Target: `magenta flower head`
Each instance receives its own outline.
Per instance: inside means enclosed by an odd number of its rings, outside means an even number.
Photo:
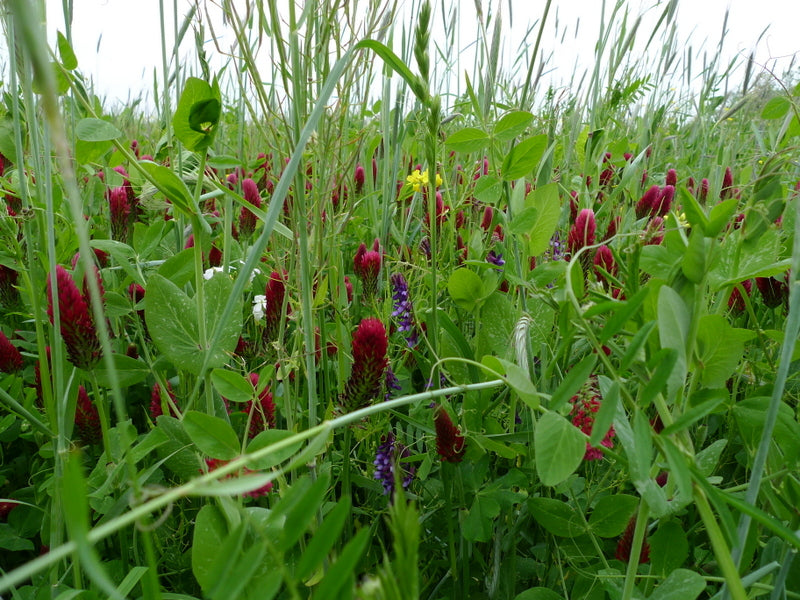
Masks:
[[[129,232],[129,227],[131,216],[131,204],[129,200],[128,193],[125,187],[117,187],[109,190],[108,197],[110,219],[111,237],[115,240],[124,242],[128,242]]]
[[[595,274],[598,280],[603,282],[604,286],[610,283],[607,279],[607,275],[609,276],[616,277],[618,271],[618,267],[615,261],[612,253],[609,247],[604,244],[599,247],[594,257],[593,263]]]
[[[372,250],[367,250],[366,246],[362,241],[354,257],[354,271],[362,283],[363,298],[368,299],[374,297],[377,292],[378,280],[382,264],[382,257],[379,240],[375,239]]]
[[[480,226],[485,231],[489,231],[492,225],[493,220],[494,216],[494,209],[490,206],[486,206],[483,213],[482,220]]]
[[[615,553],[615,558],[625,563],[630,561],[636,522],[636,516],[630,519],[626,528],[623,534],[619,540],[617,546]],[[641,547],[639,559],[639,564],[649,563],[650,547],[645,537]]]
[[[257,222],[257,217],[248,207],[242,207],[239,220],[239,232],[242,237],[246,239],[250,237],[255,229]],[[244,199],[250,204],[256,208],[261,208],[262,203],[256,182],[249,178],[242,180],[242,187]]]
[[[572,410],[571,409],[572,424],[587,435],[591,435],[595,419],[595,414],[599,411],[601,397],[596,381],[593,376],[576,395],[571,398]],[[603,457],[602,451],[597,448],[593,448],[587,441],[584,460],[597,460]],[[606,433],[600,444],[607,448],[613,448],[613,438],[615,434],[613,425]]]
[[[581,210],[568,234],[568,249],[572,255],[584,247],[593,245],[595,242],[596,224],[594,212],[590,209]]]
[[[22,369],[23,363],[23,358],[19,351],[11,342],[1,330],[0,333],[0,372],[13,373]]]
[[[252,400],[247,402],[245,412],[250,415],[249,437],[252,438],[267,428],[275,428],[275,405],[273,400],[273,396],[268,387],[267,387],[259,394],[257,403]],[[250,384],[256,389],[258,388],[259,376],[256,372],[249,375]]]
[[[726,167],[725,173],[723,179],[722,185],[720,193],[720,199],[723,200],[731,198],[733,195],[733,178],[732,171],[730,167]]]
[[[340,404],[345,412],[350,412],[367,406],[371,400],[379,396],[384,378],[384,372],[388,363],[387,357],[388,341],[387,334],[384,326],[380,320],[373,318],[368,318],[361,321],[353,336],[352,342],[353,364],[350,376],[340,397]]]
[[[658,199],[652,204],[650,215],[654,217],[658,216],[663,217],[667,215],[671,207],[675,192],[675,187],[668,185],[659,191]]]
[[[709,182],[707,178],[703,178],[700,184],[699,199],[700,203],[704,204],[706,203],[709,190]]]
[[[265,325],[264,338],[268,341],[273,341],[277,336],[281,322],[282,312],[286,293],[285,284],[287,277],[287,272],[272,271],[265,290],[265,313],[264,311]],[[287,315],[291,311],[287,305]]]
[[[755,281],[758,289],[766,306],[770,308],[775,308],[788,301],[789,292],[789,288],[786,282],[772,277],[757,277]]]
[[[666,175],[665,184],[667,186],[671,186],[675,187],[677,184],[677,171],[673,168],[669,169]]]
[[[442,461],[445,462],[457,463],[462,461],[466,449],[465,439],[461,434],[459,430],[453,423],[447,411],[440,405],[434,405],[434,422],[437,440],[437,451]]]
[[[88,394],[83,386],[79,386],[75,417],[75,426],[76,438],[85,444],[89,445],[97,443],[102,439],[102,432],[98,410],[91,401]]]
[[[150,415],[152,420],[156,421],[158,417],[164,414],[163,407],[161,388],[157,382],[153,387],[151,394]],[[177,407],[177,399],[168,380],[166,383],[166,390],[171,404],[167,403],[169,410],[169,415],[176,418],[178,417],[172,405],[173,404]]]
[[[658,185],[652,185],[645,193],[636,205],[635,210],[637,219],[643,218],[652,214],[653,208],[659,201],[661,190]]]
[[[363,166],[360,163],[356,166],[354,174],[355,192],[358,194],[362,192],[365,181],[365,171]]]
[[[78,289],[72,277],[62,266],[58,265],[56,269],[57,287],[57,297],[60,315],[61,329],[61,334],[66,346],[68,358],[73,365],[83,369],[89,370],[95,366],[101,357],[100,344],[91,312],[87,301]],[[50,277],[47,281],[48,308],[47,313],[52,324],[54,323],[53,298]]]
[[[734,287],[728,300],[728,308],[734,313],[742,313],[746,308],[746,301],[740,290],[739,285],[744,291],[745,295],[750,296],[752,291],[752,280],[748,279],[740,282],[740,284]]]

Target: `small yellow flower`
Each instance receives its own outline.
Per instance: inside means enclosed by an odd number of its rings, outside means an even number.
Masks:
[[[427,186],[429,182],[429,174],[428,169],[421,173],[419,169],[416,169],[407,177],[407,181],[412,187],[415,192],[419,192],[423,186]],[[442,185],[443,181],[440,175],[437,172],[436,177],[436,186],[437,188]]]

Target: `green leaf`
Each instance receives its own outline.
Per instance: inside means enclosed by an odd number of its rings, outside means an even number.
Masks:
[[[474,195],[478,200],[487,204],[497,204],[501,197],[503,189],[501,181],[492,175],[484,175],[478,178],[475,184]]]
[[[84,118],[79,121],[75,128],[75,132],[78,139],[88,142],[102,142],[114,140],[122,136],[122,132],[113,124],[105,120],[94,118]]]
[[[369,540],[370,528],[364,528],[357,533],[344,548],[336,561],[331,566],[317,588],[313,597],[320,600],[343,597],[343,589],[349,582],[354,581],[356,566],[362,555]]]
[[[593,447],[598,447],[612,426],[614,417],[615,417],[620,394],[620,386],[618,381],[613,381],[610,385],[607,390],[603,390],[602,399],[599,410],[596,414],[589,440],[589,444]]]
[[[659,336],[662,348],[669,348],[675,350],[677,354],[676,363],[668,379],[668,398],[673,399],[684,383],[687,371],[686,340],[689,330],[690,314],[682,298],[672,287],[665,285],[659,289],[658,304],[658,322]]]
[[[190,216],[199,212],[192,209],[193,205],[193,199],[191,193],[183,180],[179,177],[170,169],[164,166],[148,161],[140,161],[139,164],[152,179],[159,190],[172,203],[174,207],[185,215]]]
[[[528,206],[520,212],[515,214],[509,223],[508,228],[508,232],[514,235],[528,234],[535,224],[538,218],[537,211],[534,207]]]
[[[689,244],[681,263],[681,268],[683,273],[689,281],[695,284],[699,284],[705,275],[707,267],[707,251],[708,245],[701,228],[694,228],[689,237]]]
[[[738,199],[734,198],[730,198],[717,204],[711,209],[705,230],[707,237],[717,237],[728,224],[731,218],[738,208]]]
[[[786,96],[780,95],[772,98],[764,105],[761,114],[761,119],[770,120],[779,119],[785,116],[788,112],[791,106],[790,100]]]
[[[188,435],[198,448],[202,452],[213,458],[225,460],[230,460],[239,455],[241,447],[238,437],[230,425],[220,418],[193,410],[185,413],[182,423]]]
[[[689,556],[689,547],[686,535],[680,523],[673,520],[661,521],[657,531],[649,537],[651,565],[655,575],[665,576],[681,566]]]
[[[427,101],[427,91],[422,83],[393,51],[379,41],[371,39],[367,39],[359,42],[355,47],[356,49],[365,48],[370,49],[382,59],[386,65],[392,69],[402,77],[417,96],[423,103]]]
[[[778,460],[781,455],[783,459],[778,461],[791,467],[797,463],[800,456],[800,426],[794,416],[794,411],[785,403],[781,401],[774,430],[769,454],[772,460]],[[733,414],[746,444],[751,448],[758,448],[764,429],[770,401],[769,397],[755,397],[738,402],[733,409]]]
[[[113,354],[112,359],[117,375],[119,385],[122,389],[132,386],[145,380],[151,373],[150,367],[142,361],[122,354]],[[104,360],[94,369],[94,373],[97,378],[98,384],[103,387],[111,388],[111,380],[109,371],[106,368]]]
[[[704,578],[697,573],[686,569],[677,569],[670,574],[655,590],[648,600],[694,600],[706,589],[706,583]]]
[[[194,279],[194,248],[187,248],[166,259],[164,263],[158,268],[157,273],[170,281],[180,288],[184,286]]]
[[[203,348],[199,338],[199,330],[195,303],[170,281],[158,274],[152,274],[149,279],[145,299],[145,317],[148,330],[157,348],[178,367],[189,371],[194,374],[199,374],[203,357]]]
[[[558,191],[558,183],[550,183],[533,190],[525,201],[536,211],[536,219],[528,231],[529,239],[529,246],[528,251],[531,256],[536,256],[541,254],[549,248],[550,240],[557,227],[561,212],[561,206]]]
[[[707,230],[709,220],[706,216],[704,210],[700,205],[695,197],[684,186],[678,189],[684,213],[689,224],[694,228],[700,228],[703,233],[710,237],[716,236],[710,236]]]
[[[227,536],[227,528],[225,520],[219,508],[213,504],[205,504],[196,515],[195,520],[191,555],[192,571],[202,589],[207,590],[213,583],[212,572],[221,547]]]
[[[521,367],[515,363],[502,359],[498,358],[499,363],[503,366],[508,383],[526,404],[535,410],[539,408],[539,397],[528,373]]]
[[[474,272],[467,268],[459,268],[452,273],[448,281],[448,290],[455,303],[461,308],[471,312],[478,306],[482,298],[483,287],[483,283],[480,277]]]
[[[502,141],[509,141],[523,133],[533,119],[533,115],[529,112],[525,111],[513,111],[500,118],[494,126],[493,137]]]
[[[615,303],[616,308],[613,315],[608,319],[599,335],[600,344],[604,344],[622,329],[629,320],[636,314],[643,303],[650,293],[650,287],[643,287],[632,297],[628,299],[621,305]]]
[[[540,497],[535,497],[528,500],[529,510],[536,521],[551,534],[561,537],[574,537],[585,533],[585,528],[582,517],[574,508],[562,501],[550,498]]]
[[[710,388],[722,387],[738,366],[744,354],[744,343],[756,336],[754,331],[743,329],[733,328],[722,315],[712,314],[700,318],[697,334],[696,349],[701,380],[703,385]]]
[[[580,388],[589,378],[592,373],[597,360],[597,354],[589,354],[582,359],[579,363],[571,368],[562,382],[552,395],[549,408],[554,411],[558,411],[562,405],[568,401]]]
[[[78,62],[73,50],[66,37],[59,31],[57,33],[57,46],[60,59],[64,68],[71,71],[77,68]]]
[[[250,468],[263,470],[279,464],[294,455],[302,446],[302,440],[284,448],[276,450],[259,459],[250,461],[248,465]],[[294,435],[291,431],[275,429],[269,429],[259,433],[247,446],[247,453],[250,454],[279,442]]]
[[[513,330],[517,314],[517,309],[509,299],[507,294],[500,292],[494,292],[485,299],[480,308],[480,316],[477,320],[482,324],[477,331],[476,355],[481,356],[488,354],[494,354],[500,356],[508,356],[512,341]]]
[[[646,385],[640,395],[638,404],[644,408],[649,407],[657,395],[662,392],[665,385],[673,373],[677,360],[678,355],[677,351],[671,348],[665,348],[657,352],[652,358],[651,362],[657,364]]]
[[[500,513],[500,504],[492,497],[479,492],[475,497],[467,515],[461,523],[461,528],[464,538],[470,541],[476,541],[487,542],[491,537],[493,526],[493,521]]]
[[[242,376],[240,373],[223,369],[214,369],[211,373],[211,380],[214,387],[221,396],[229,401],[238,403],[245,402],[253,399],[255,391],[249,380]]]
[[[607,538],[619,536],[623,533],[638,504],[638,499],[633,496],[622,494],[616,494],[609,496],[603,496],[596,504],[588,521],[590,529],[598,536]]]
[[[282,551],[287,551],[296,544],[314,519],[318,510],[324,499],[327,492],[330,479],[328,473],[319,477],[301,496],[292,498],[292,502],[285,513],[286,517],[281,537],[277,547]]]
[[[338,539],[343,529],[346,519],[351,507],[350,496],[344,496],[326,516],[319,528],[306,547],[297,565],[297,578],[306,579],[320,566]]]
[[[479,151],[488,145],[489,141],[489,135],[482,130],[475,128],[464,128],[448,136],[445,142],[445,146],[457,152],[466,153]]]
[[[536,466],[541,482],[547,486],[554,486],[563,481],[577,469],[583,458],[586,448],[585,438],[581,431],[563,417],[554,412],[546,412],[537,424],[534,434],[534,445]]]
[[[186,81],[173,118],[173,126],[176,138],[190,151],[204,152],[210,146],[213,141],[221,111],[219,90],[215,82],[213,87],[207,82],[195,77],[190,77]]]
[[[503,181],[512,181],[531,174],[533,170],[537,167],[548,145],[548,135],[542,134],[524,140],[514,146],[506,156],[503,162],[501,171]]]

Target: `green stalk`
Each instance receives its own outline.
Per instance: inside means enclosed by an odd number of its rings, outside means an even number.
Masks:
[[[622,600],[631,600],[633,596],[641,551],[646,531],[649,512],[649,505],[642,499],[641,499],[637,516],[632,544],[626,572]]]

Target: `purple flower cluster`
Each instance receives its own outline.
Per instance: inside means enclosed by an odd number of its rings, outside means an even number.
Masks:
[[[502,254],[498,253],[491,249],[488,253],[486,258],[487,262],[496,266],[502,266],[505,264],[505,260],[502,258]]]
[[[409,297],[408,284],[403,275],[399,273],[395,273],[390,278],[393,294],[394,309],[391,316],[398,318],[399,322],[398,330],[402,332],[406,332],[406,340],[409,348],[414,348],[417,344],[419,340],[413,318],[413,307]]]
[[[382,483],[385,495],[393,496],[395,488],[395,470],[400,460],[410,456],[410,452],[406,446],[396,440],[394,434],[390,432],[382,437],[382,441],[376,452],[376,457],[373,463],[375,467],[374,478]],[[400,467],[401,484],[404,490],[408,488],[415,476],[415,467],[403,463]]]
[[[385,374],[385,390],[386,388],[385,399],[386,401],[390,400],[395,394],[395,392],[402,390],[402,387],[397,377],[394,373],[391,367],[387,367]]]

